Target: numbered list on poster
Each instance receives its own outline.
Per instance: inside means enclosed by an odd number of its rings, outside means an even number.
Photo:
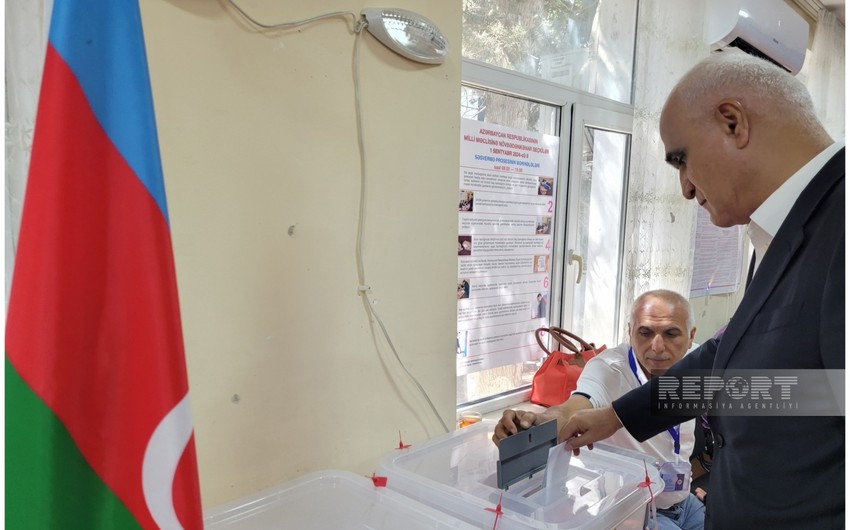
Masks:
[[[461,375],[538,358],[542,354],[534,338],[534,329],[547,325],[549,312],[556,180],[559,141],[558,137],[464,119],[461,126],[460,188],[458,206],[458,277],[457,374]]]

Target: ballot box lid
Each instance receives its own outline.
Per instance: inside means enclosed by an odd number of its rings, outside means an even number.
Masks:
[[[340,470],[326,470],[311,473],[220,506],[205,513],[204,524],[205,529],[237,530],[264,530],[280,528],[306,530],[371,529],[404,530],[472,530],[476,528],[434,508],[429,507],[386,487],[377,487],[371,478]]]
[[[565,476],[545,487],[545,472],[539,472],[502,490],[497,487],[498,448],[491,440],[496,424],[492,419],[478,423],[386,455],[378,463],[378,473],[388,477],[387,487],[480,528],[492,528],[498,515],[498,529],[503,530],[548,529],[581,529],[642,528],[649,498],[663,492],[664,485],[654,465],[648,464],[641,454],[597,443],[593,450],[583,449],[579,456],[572,456]]]

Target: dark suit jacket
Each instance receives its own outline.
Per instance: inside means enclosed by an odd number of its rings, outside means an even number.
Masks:
[[[712,370],[716,373],[740,369],[844,369],[845,345],[845,258],[845,176],[844,148],[831,159],[802,192],[769,247],[745,295],[719,342],[711,340],[676,364],[667,374],[685,373],[688,369]],[[708,410],[715,441],[705,527],[718,530],[743,529],[829,529],[844,528],[844,416],[740,416],[719,414]],[[658,377],[612,403],[629,434],[642,441],[688,418],[650,415],[651,396],[658,396]]]

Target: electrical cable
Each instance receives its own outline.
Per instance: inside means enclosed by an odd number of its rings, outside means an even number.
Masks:
[[[361,21],[356,30],[352,67],[354,80],[355,108],[358,142],[361,170],[360,202],[358,216],[358,227],[356,245],[356,253],[359,285],[358,290],[364,297],[368,309],[379,325],[389,346],[400,366],[415,384],[440,422],[446,432],[451,432],[427,393],[418,380],[410,371],[403,362],[380,316],[374,306],[374,301],[369,297],[370,287],[366,281],[365,268],[363,260],[362,243],[365,230],[366,194],[366,156],[363,137],[362,118],[360,94],[359,59],[359,47],[362,30],[366,25],[365,21]]]
[[[249,15],[232,0],[228,0],[228,3],[247,20],[257,27],[267,30],[282,29],[289,29],[311,23],[319,20],[338,17],[351,16],[353,26],[357,26],[358,17],[354,13],[348,12],[334,12],[320,15],[299,21],[281,23],[269,25],[261,23]]]
[[[416,386],[426,401],[446,432],[451,432],[426,391],[414,375],[403,362],[382,319],[375,308],[373,299],[369,295],[371,288],[367,283],[362,248],[365,229],[366,197],[367,184],[366,155],[362,123],[359,59],[360,37],[367,24],[365,20],[350,12],[334,12],[299,21],[268,25],[260,23],[246,13],[232,0],[227,0],[244,18],[257,27],[268,30],[292,28],[327,18],[351,16],[355,38],[352,60],[352,69],[354,84],[355,110],[360,167],[360,194],[355,252],[359,285],[358,290],[369,313],[377,322],[388,345],[399,365]]]

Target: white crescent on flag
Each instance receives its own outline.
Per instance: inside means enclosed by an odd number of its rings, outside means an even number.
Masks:
[[[183,398],[161,421],[153,433],[147,445],[143,461],[142,476],[144,497],[149,510],[156,524],[163,530],[182,529],[173,502],[173,483],[178,464],[187,446],[192,434],[191,412],[187,393]]]

